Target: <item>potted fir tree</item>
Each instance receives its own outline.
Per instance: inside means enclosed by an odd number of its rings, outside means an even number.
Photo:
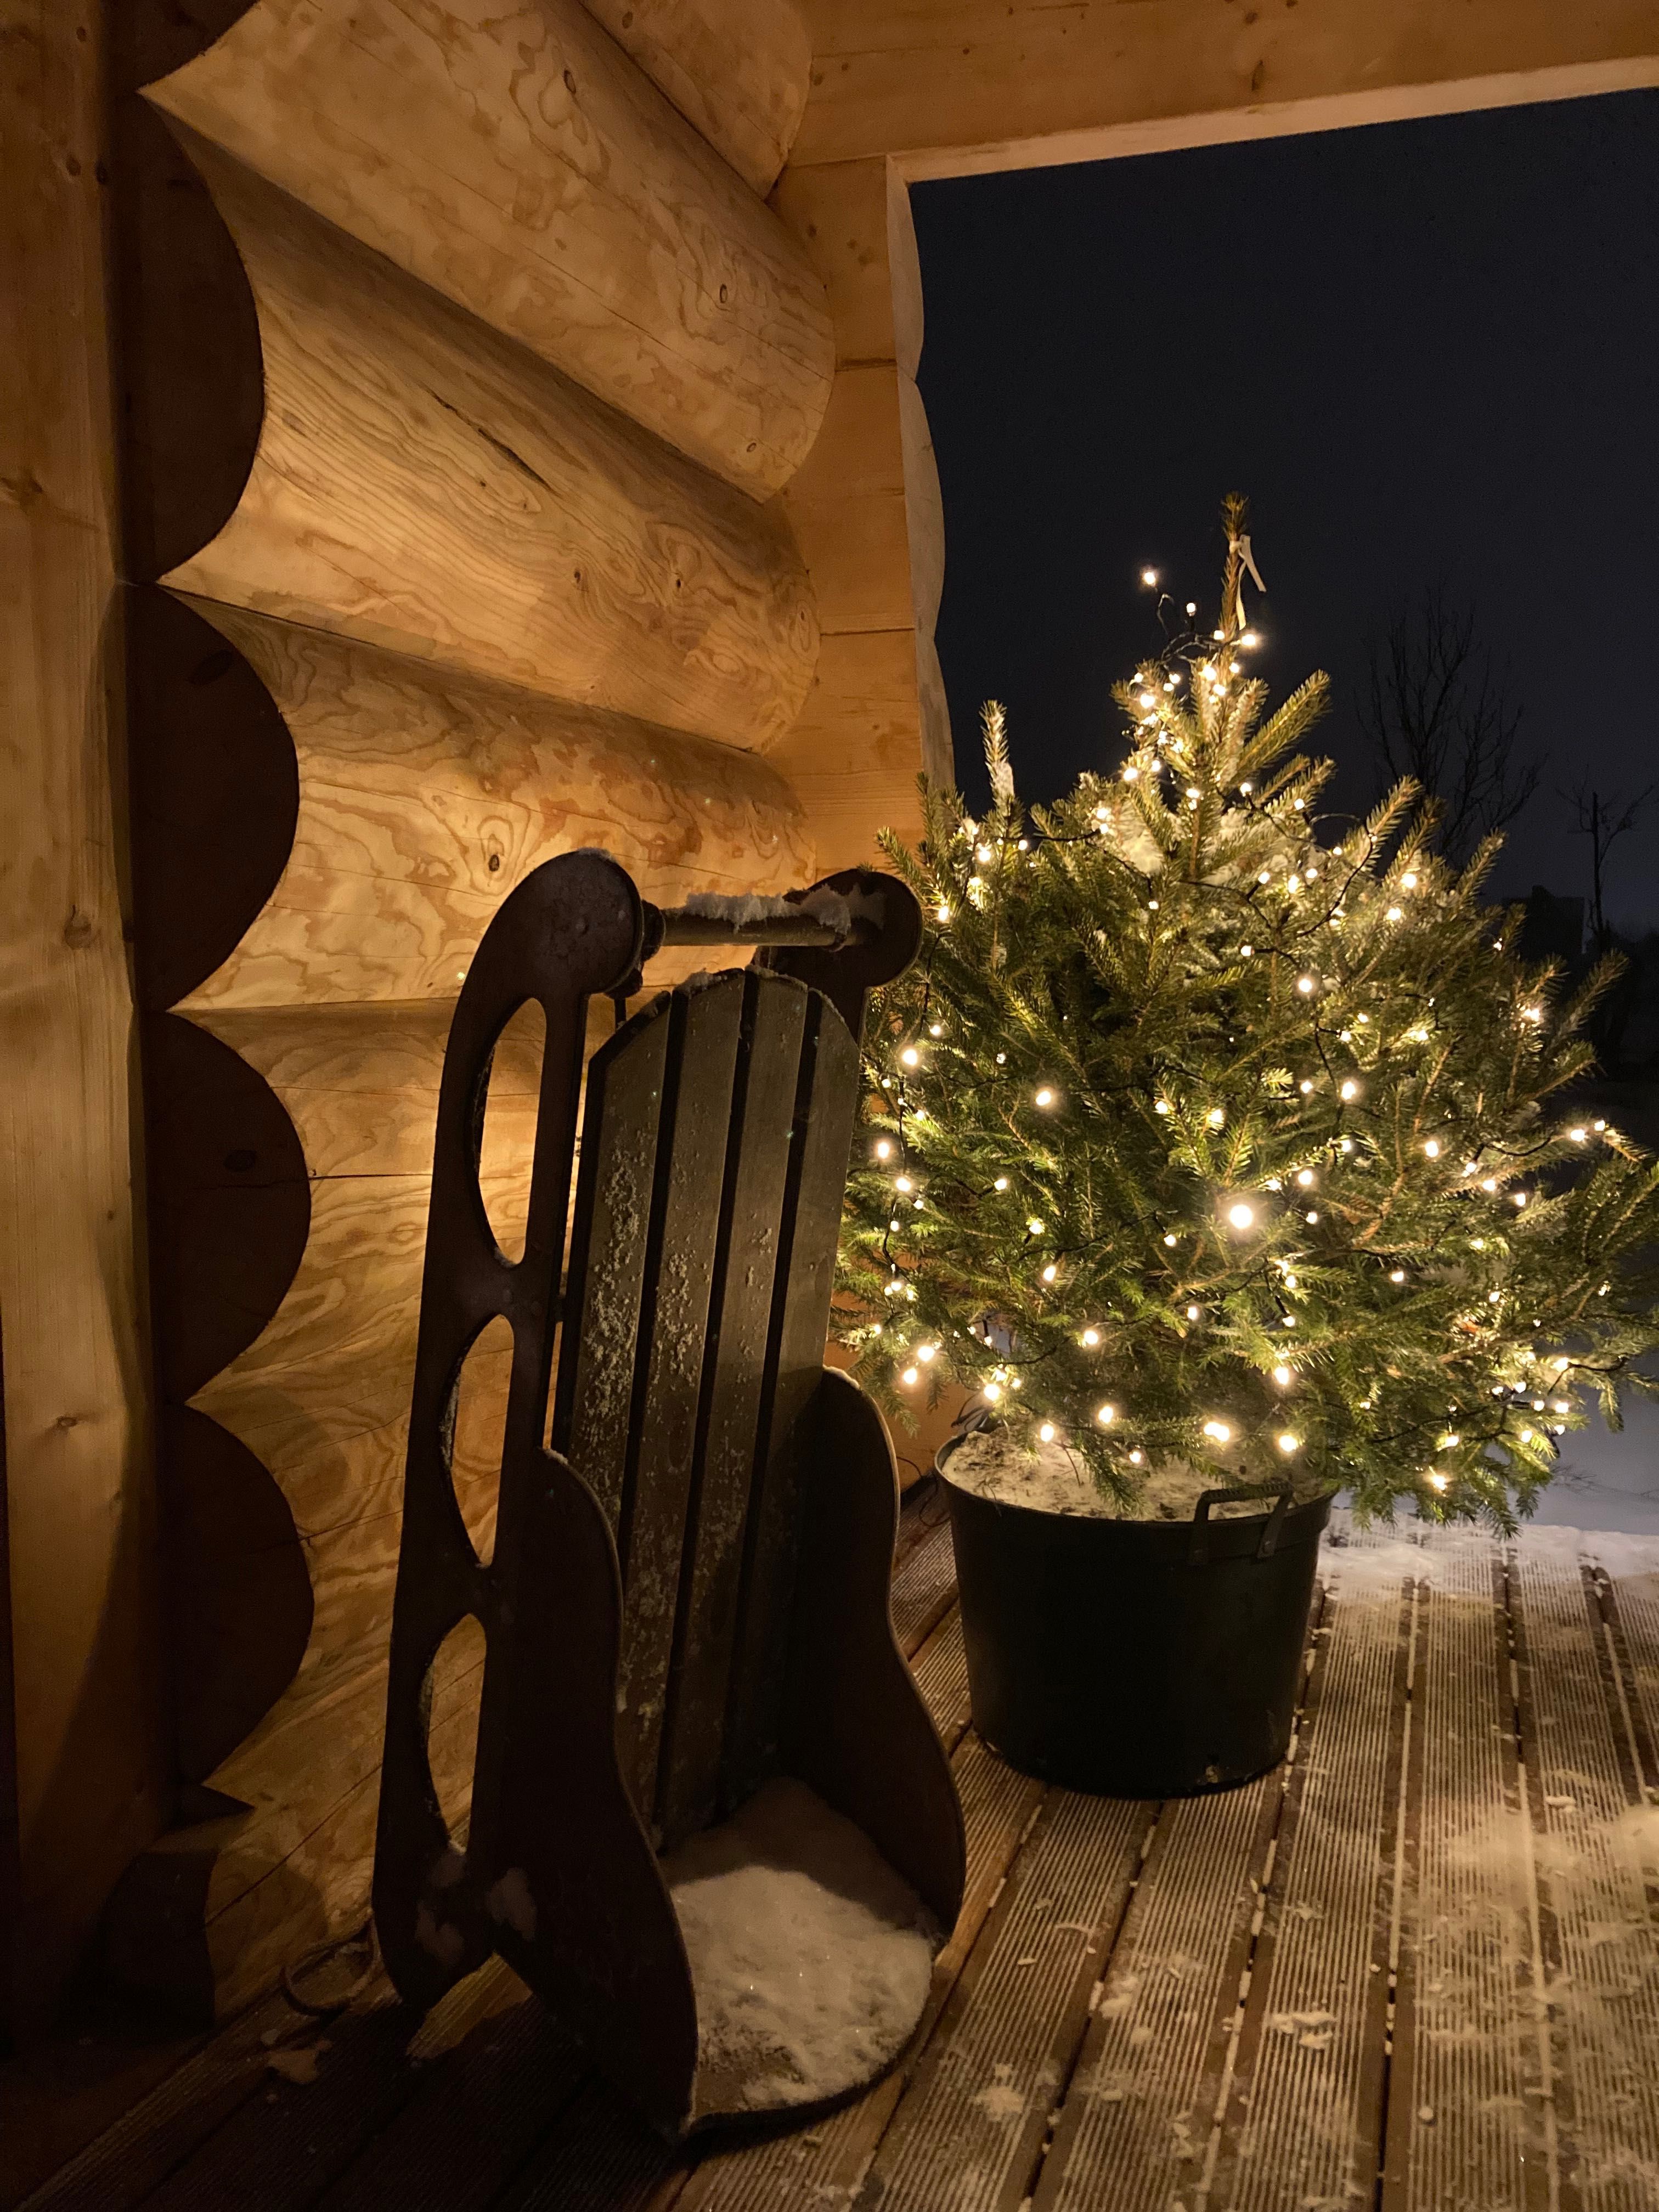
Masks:
[[[1329,768],[1294,750],[1326,703],[1317,676],[1267,720],[1240,608],[1242,502],[1228,503],[1229,559],[1217,626],[1175,637],[1117,693],[1130,726],[1127,757],[1029,817],[1016,799],[999,708],[986,710],[993,806],[974,821],[958,793],[927,790],[921,847],[886,846],[929,917],[921,957],[873,1011],[867,1048],[872,1110],[850,1182],[838,1322],[864,1382],[899,1410],[967,1386],[969,1427],[945,1453],[975,1712],[982,1734],[1017,1764],[1085,1788],[1158,1796],[1240,1779],[1279,1758],[1287,1741],[1319,1534],[1337,1490],[1372,1515],[1409,1499],[1420,1515],[1513,1524],[1553,1470],[1559,1439],[1595,1398],[1613,1419],[1634,1357],[1655,1346],[1659,1168],[1613,1128],[1569,1109],[1592,1055],[1579,1032],[1607,972],[1569,998],[1516,955],[1516,921],[1480,899],[1492,848],[1453,875],[1431,854],[1432,819],[1406,786],[1358,826],[1316,818]]]

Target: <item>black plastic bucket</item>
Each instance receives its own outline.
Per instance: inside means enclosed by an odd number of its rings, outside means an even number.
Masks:
[[[1286,1497],[1250,1517],[1213,1519],[1211,1506],[1242,1492],[1207,1492],[1190,1522],[1135,1522],[1050,1513],[985,1498],[949,1481],[950,1443],[937,1458],[950,1504],[974,1725],[988,1746],[1019,1771],[1091,1793],[1140,1799],[1195,1794],[1243,1781],[1273,1766],[1286,1753],[1296,1705],[1319,1540],[1330,1507],[1328,1497],[1291,1505]]]

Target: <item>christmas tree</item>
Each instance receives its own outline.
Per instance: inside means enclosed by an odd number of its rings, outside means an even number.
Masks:
[[[1128,723],[1127,757],[1050,807],[1021,806],[999,707],[984,714],[993,805],[975,821],[958,793],[923,787],[925,836],[915,853],[889,836],[884,849],[921,900],[927,927],[918,962],[874,1008],[866,1049],[871,1109],[850,1180],[837,1322],[863,1379],[890,1411],[965,1385],[1019,1444],[1062,1443],[1127,1510],[1151,1468],[1175,1462],[1216,1470],[1216,1480],[1345,1486],[1368,1512],[1408,1495],[1431,1516],[1486,1516],[1507,1528],[1553,1470],[1559,1437],[1598,1400],[1612,1423],[1636,1357],[1659,1344],[1659,1166],[1611,1126],[1571,1111],[1571,1090],[1593,1063],[1581,1030],[1608,969],[1569,995],[1553,970],[1517,957],[1518,919],[1481,901],[1496,840],[1454,874],[1430,850],[1432,816],[1407,784],[1358,824],[1317,816],[1331,768],[1296,750],[1328,701],[1320,675],[1268,714],[1243,609],[1244,506],[1226,503],[1227,568],[1216,625],[1182,628],[1115,694]]]

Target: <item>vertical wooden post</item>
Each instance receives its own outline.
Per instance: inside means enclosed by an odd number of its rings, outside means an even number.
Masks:
[[[121,1867],[163,1824],[165,1791],[146,1410],[148,1386],[134,1253],[131,1064],[133,1010],[124,949],[111,785],[112,685],[106,679],[116,562],[103,250],[100,0],[0,0],[0,290],[6,325],[0,335],[0,1316],[3,1317],[4,1498],[9,1557],[9,1665],[16,1802],[8,1844],[18,1868],[16,1908],[0,1936],[0,2025],[39,2019],[63,1984]]]

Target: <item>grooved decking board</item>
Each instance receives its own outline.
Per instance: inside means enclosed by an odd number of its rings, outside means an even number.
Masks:
[[[1632,1746],[1616,1691],[1605,1683],[1599,1621],[1593,1622],[1575,1531],[1528,1531],[1515,1547],[1510,1597],[1518,1620],[1522,1723],[1558,2078],[1557,2095],[1565,2181],[1586,2212],[1653,2212],[1659,2204],[1659,1942],[1643,1863],[1654,1857],[1653,1809],[1636,1802]]]
[[[308,2084],[272,2081],[265,2092],[246,2103],[144,2203],[156,2212],[294,2212],[313,2204],[328,2185],[422,2088],[434,2095],[459,2045],[493,2014],[523,1995],[522,1985],[497,1959],[450,1991],[424,2020],[383,1992],[327,2027],[318,2045],[317,2077]]]
[[[1392,1547],[1352,1546],[1326,1556],[1318,1656],[1303,1738],[1286,1802],[1227,2100],[1212,2203],[1232,2212],[1285,2212],[1285,2206],[1343,2209],[1373,2199],[1382,2124],[1382,2039],[1405,1727],[1406,1603]]]
[[[1262,1863],[1282,1797],[1283,1779],[1277,1772],[1241,1788],[1165,1805],[1094,2009],[1082,2056],[1070,2085],[1033,2201],[1037,2212],[1098,2212],[1101,2207],[1186,2207],[1185,2190],[1200,2181],[1259,1900]]]
[[[1106,1961],[1157,1807],[1057,1791],[1050,1795],[939,2023],[915,2079],[904,2094],[872,2164],[860,2200],[885,2212],[927,2212],[945,2202],[956,2212],[1011,2212],[1023,2199],[1086,2025],[1089,1995]]]
[[[954,1750],[969,1723],[969,1706],[965,1653],[960,1611],[953,1607],[913,1660],[913,1671],[928,1711],[948,1749]]]
[[[671,2151],[605,2082],[591,2076],[509,2188],[494,2203],[491,2212],[666,2212],[683,2188],[691,2151]]]
[[[936,1962],[928,2008],[905,2058],[860,2100],[798,2135],[704,2158],[678,2202],[687,2212],[826,2212],[826,2208],[850,2204],[901,2095],[905,2078],[926,2045],[1043,1795],[1042,1786],[1006,1766],[969,1734],[952,1761],[967,1835],[967,1887],[957,1928]]]
[[[1628,1685],[1641,1742],[1644,1781],[1650,1802],[1659,1795],[1659,1539],[1585,1534],[1581,1542],[1593,1563],[1597,1578],[1609,1596],[1629,1664]]]
[[[293,2029],[301,2023],[293,2010],[279,1994],[268,1999],[193,2055],[27,2200],[27,2212],[125,2212],[137,2205],[259,2087],[267,2076],[264,2033]]]
[[[490,2021],[452,2057],[429,2092],[407,2106],[319,2200],[319,2212],[374,2212],[374,2208],[396,2206],[398,2212],[486,2212],[576,2091],[588,2069],[579,2046],[548,2017],[535,1998],[530,1997]]]
[[[1451,1530],[1431,1532],[1421,1544],[1424,1583],[1418,1588],[1410,1761],[1382,2212],[1442,2212],[1463,2205],[1490,2212],[1546,2212],[1555,2186],[1553,2124],[1529,1832],[1522,1797],[1500,1560],[1490,1537]]]
[[[945,1613],[955,1596],[956,1574],[949,1522],[943,1522],[928,1530],[908,1552],[892,1578],[890,1602],[895,1633],[906,1656],[913,1655]]]

